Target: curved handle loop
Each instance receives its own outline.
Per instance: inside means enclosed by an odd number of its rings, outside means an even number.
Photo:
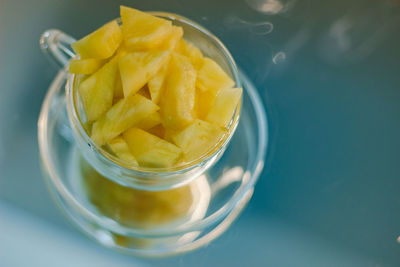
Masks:
[[[55,63],[59,67],[63,68],[68,65],[70,59],[76,55],[70,47],[71,44],[76,41],[74,38],[59,30],[55,29],[51,29],[44,32],[41,36],[40,41],[40,45],[41,49],[51,62]]]

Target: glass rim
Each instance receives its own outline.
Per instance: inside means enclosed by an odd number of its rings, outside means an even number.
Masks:
[[[153,177],[148,177],[144,178],[156,180],[156,176],[161,176],[165,182],[166,177],[184,173],[204,164],[208,160],[213,158],[227,146],[233,135],[239,122],[242,98],[235,109],[235,111],[225,132],[215,145],[200,157],[196,159],[177,166],[163,168],[159,168],[135,166],[130,165],[111,153],[101,148],[92,140],[83,126],[83,123],[78,111],[77,102],[75,98],[78,94],[76,91],[77,74],[70,74],[66,87],[68,113],[73,129],[85,142],[91,148],[90,152],[99,153],[100,157],[115,168],[121,170],[130,177],[145,175],[153,175]],[[201,32],[216,45],[227,63],[229,68],[232,73],[234,82],[236,87],[242,87],[238,72],[237,66],[231,54],[224,44],[212,33],[202,26],[185,17],[173,13],[156,11],[147,11],[156,16],[166,18],[172,21],[178,21],[194,28]],[[115,19],[120,21],[120,18]],[[117,179],[111,179],[116,181]]]

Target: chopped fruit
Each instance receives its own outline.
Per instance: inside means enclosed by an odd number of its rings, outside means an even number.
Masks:
[[[192,64],[196,69],[197,71],[201,67],[203,63],[203,59],[204,59],[201,51],[191,43],[186,41],[182,39],[180,39],[176,46],[175,51],[187,57],[191,60]]]
[[[151,15],[146,13],[132,8],[121,6],[121,18],[123,25],[122,31],[125,45],[129,48],[135,50],[153,49],[159,46],[171,35],[172,31],[172,26],[171,22]]]
[[[164,64],[153,78],[149,80],[148,85],[148,86],[152,101],[157,104],[158,104],[161,94],[162,89],[166,74],[168,64]]]
[[[80,83],[79,87],[79,91],[85,110],[87,120],[90,121],[96,120],[111,108],[113,99],[114,90],[115,82],[117,74],[117,59],[113,59],[105,64],[102,68]]]
[[[161,114],[164,126],[177,129],[182,128],[189,124],[193,119],[195,96],[195,90],[196,72],[192,65],[187,57],[176,54],[173,54],[169,64],[168,74],[165,83],[165,89],[162,97],[160,101],[161,110]]]
[[[241,98],[242,92],[242,88],[228,88],[220,90],[206,118],[207,121],[215,124],[221,127],[227,127],[233,116],[235,109]]]
[[[98,70],[105,62],[104,60],[100,59],[95,59],[91,58],[93,59],[72,59],[69,64],[69,72],[72,73],[78,74],[87,75],[91,74]]]
[[[157,125],[161,124],[161,117],[159,112],[153,112],[148,116],[146,117],[137,124],[136,127],[145,130],[151,129]]]
[[[141,88],[157,73],[161,66],[165,64],[169,57],[170,52],[164,51],[152,51],[148,52],[136,52],[127,54],[120,57],[119,62],[119,68],[121,76],[123,88],[124,96],[127,97],[137,92]]]
[[[224,134],[241,99],[242,88],[233,88],[235,83],[232,79],[217,62],[210,58],[204,57],[201,50],[192,43],[183,39],[183,28],[173,24],[169,19],[163,19],[135,9],[121,6],[121,26],[115,20],[71,45],[79,57],[70,61],[70,73],[75,73],[77,78],[76,86],[86,115],[81,117],[87,133],[98,146],[108,152],[113,153],[129,164],[150,167],[165,167],[180,166],[184,163],[198,159],[219,144],[219,140]],[[189,39],[201,44],[205,48],[204,44],[197,37]],[[185,36],[193,37],[191,31]]]
[[[90,58],[103,59],[111,57],[120,44],[122,40],[122,35],[121,30],[117,22],[113,20],[92,33],[77,41],[71,44],[74,51],[79,54],[82,59]]]
[[[224,71],[216,62],[209,58],[204,58],[203,64],[198,73],[197,84],[198,88],[203,92],[210,90],[217,92],[222,89],[229,88],[233,87],[235,83]]]
[[[130,151],[128,146],[124,139],[120,137],[118,137],[109,141],[108,144],[113,152],[123,161],[128,164],[134,166],[138,166],[138,163],[133,155]]]
[[[197,159],[201,157],[213,148],[218,142],[225,132],[219,128],[219,127],[207,122],[200,120],[196,119],[194,122],[182,131],[177,134],[173,136],[173,140],[176,145],[181,148],[184,154],[185,159],[189,162]]]
[[[161,50],[170,50],[170,51],[174,50],[177,44],[182,37],[183,35],[183,30],[181,27],[173,26],[172,31],[172,32],[170,35],[160,47]]]
[[[169,226],[173,223],[185,221],[191,221],[194,219],[201,219],[204,215],[208,206],[210,194],[210,187],[205,177],[200,178],[193,181],[186,185],[171,189],[158,191],[150,191],[131,188],[131,187],[118,184],[105,177],[99,173],[85,160],[81,159],[79,163],[79,171],[82,177],[82,182],[86,191],[88,199],[98,210],[102,214],[118,222],[122,225],[132,227],[136,229],[146,229],[163,226]],[[133,240],[124,236],[120,242],[127,245],[133,245],[137,248],[148,248],[151,244],[153,247],[156,241],[150,240],[146,238],[135,238]],[[165,244],[165,238],[160,241],[156,244]]]
[[[145,167],[172,167],[176,163],[179,158],[181,154],[181,150],[176,146],[158,137],[140,129],[136,128],[131,128],[124,133],[123,136],[133,154],[139,163],[140,166]]]
[[[93,125],[91,138],[96,144],[100,146],[104,144],[108,141],[116,137],[131,127],[137,124],[145,118],[159,109],[159,107],[149,100],[141,95],[136,94],[120,100],[105,114],[97,121]]]

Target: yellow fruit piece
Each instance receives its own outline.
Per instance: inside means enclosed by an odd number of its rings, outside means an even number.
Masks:
[[[167,69],[168,63],[164,64],[153,78],[149,80],[148,84],[148,88],[151,96],[152,101],[157,104],[158,104],[162,91],[163,85],[167,71]]]
[[[144,50],[153,49],[161,45],[163,41],[167,39],[172,32],[172,26],[171,22],[154,16],[149,14],[129,7],[121,6],[120,10],[121,18],[123,26],[122,31],[125,45],[130,49],[137,50]]]
[[[86,117],[88,121],[92,121],[96,120],[106,112],[112,105],[114,90],[115,81],[117,76],[117,59],[112,59],[107,63],[100,69],[89,77],[80,83],[79,87],[79,91],[83,104],[85,111]]]
[[[110,140],[116,137],[126,130],[135,125],[159,109],[160,108],[150,100],[140,95],[136,94],[120,100],[105,114],[96,122],[93,125],[91,138],[97,145],[101,146]]]
[[[105,62],[104,60],[100,59],[95,59],[91,58],[93,59],[72,59],[69,63],[69,72],[72,73],[78,74],[87,75],[91,74],[98,70]]]
[[[121,160],[130,165],[134,166],[138,166],[138,163],[133,155],[130,151],[128,146],[124,139],[120,137],[118,137],[109,141],[108,144],[111,149]]]
[[[121,76],[123,88],[124,96],[127,97],[130,95],[136,93],[140,89],[156,74],[163,64],[165,64],[169,57],[170,53],[166,51],[151,51],[149,52],[136,52],[127,54],[120,57],[119,62],[119,68]]]
[[[189,58],[190,59],[192,64],[195,68],[197,71],[203,64],[203,60],[204,58],[202,52],[196,47],[193,44],[182,39],[180,39],[177,44],[175,48],[176,52]]]
[[[165,89],[162,97],[160,100],[161,114],[163,121],[163,125],[168,128],[172,128],[177,129],[182,128],[189,124],[195,118],[193,118],[195,98],[195,90],[196,72],[188,58],[174,53],[169,64],[167,78],[165,82]]]
[[[104,59],[112,56],[120,44],[122,40],[122,35],[121,30],[117,22],[113,20],[92,33],[77,41],[71,44],[72,47],[75,52],[80,55],[81,59],[92,58],[100,59]]]
[[[153,112],[148,116],[146,117],[137,124],[136,127],[144,130],[148,130],[160,124],[161,124],[161,117],[159,112]]]
[[[200,90],[204,92],[210,90],[217,92],[222,89],[226,88],[230,88],[234,86],[234,82],[224,71],[216,62],[209,58],[204,58],[202,66],[198,72],[197,86]]]
[[[175,144],[182,149],[185,159],[189,162],[198,159],[209,151],[215,146],[216,146],[221,137],[223,136],[224,132],[221,128],[210,123],[197,119],[193,123],[178,133],[172,136],[172,138]]]
[[[159,49],[164,50],[170,50],[170,51],[174,50],[176,46],[182,37],[183,35],[183,30],[181,27],[177,26],[172,26],[172,32],[166,40],[161,45]]]
[[[139,163],[140,166],[147,167],[172,167],[176,163],[179,158],[181,154],[181,149],[174,145],[156,136],[149,133],[138,128],[131,128],[123,134],[123,136],[133,154]]]
[[[215,100],[218,93],[212,90],[206,91],[204,92],[197,88],[196,91],[196,96],[195,109],[197,117],[198,118],[204,120],[206,117],[211,107]]]
[[[211,108],[206,118],[206,121],[213,123],[221,127],[227,127],[233,116],[235,109],[241,98],[242,92],[242,88],[227,88],[219,91],[214,103]]]

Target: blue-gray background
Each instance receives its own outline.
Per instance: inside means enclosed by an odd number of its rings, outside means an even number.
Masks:
[[[309,0],[190,1],[186,0],[162,1],[0,0],[0,266],[400,266],[400,244],[396,242],[400,232],[400,163],[400,0],[349,0],[331,1]],[[70,226],[53,204],[42,180],[39,165],[36,125],[40,107],[47,89],[56,72],[41,53],[38,43],[39,35],[48,28],[58,28],[76,37],[80,37],[107,21],[118,16],[119,3],[145,10],[160,10],[178,13],[197,21],[215,33],[228,47],[239,65],[256,84],[268,112],[270,125],[270,144],[265,168],[259,181],[253,198],[243,214],[225,234],[207,247],[186,255],[160,260],[136,259],[109,251],[88,240]]]

